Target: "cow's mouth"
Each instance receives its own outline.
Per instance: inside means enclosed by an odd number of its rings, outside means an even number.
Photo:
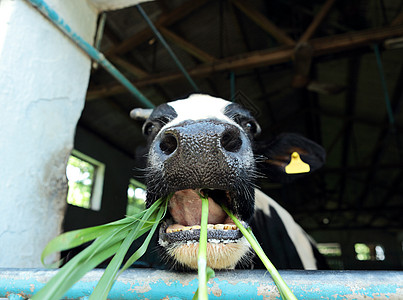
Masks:
[[[209,203],[208,225],[207,236],[208,240],[207,253],[207,264],[211,267],[217,269],[231,268],[235,267],[236,263],[249,252],[249,246],[242,234],[230,217],[224,211],[221,207],[222,203],[228,207],[234,207],[231,201],[230,192],[222,190],[185,189],[174,193],[169,203],[169,211],[160,228],[159,237],[159,244],[165,248],[170,256],[174,257],[176,261],[184,265],[193,269],[197,269],[197,254],[200,235],[201,207],[201,201],[199,193],[201,193],[208,197]],[[248,227],[247,222],[241,221],[244,226]]]

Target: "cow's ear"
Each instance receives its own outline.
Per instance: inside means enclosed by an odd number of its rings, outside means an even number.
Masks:
[[[306,138],[294,133],[285,133],[287,134],[282,134],[266,145],[259,145],[257,148],[257,152],[262,155],[263,159],[259,161],[260,170],[268,176],[271,181],[285,183],[290,182],[295,179],[313,172],[319,168],[324,164],[326,156],[325,151],[320,145]]]

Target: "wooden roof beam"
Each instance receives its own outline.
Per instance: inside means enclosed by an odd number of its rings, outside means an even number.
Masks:
[[[213,56],[205,52],[191,43],[187,41],[170,30],[165,27],[162,26],[158,27],[158,28],[163,35],[169,40],[175,44],[183,50],[200,60],[202,62],[207,63],[211,63],[217,59]]]
[[[401,11],[395,18],[391,23],[390,25],[393,26],[395,26],[403,24],[403,11]]]
[[[110,60],[115,64],[119,66],[138,78],[142,78],[150,75],[145,71],[139,67],[134,65],[121,56],[118,56],[114,55],[109,57]],[[119,44],[121,41],[117,36],[112,29],[108,24],[109,23],[105,23],[104,32],[104,34],[109,40],[113,45]]]
[[[294,53],[294,46],[282,46],[264,51],[257,51],[218,60],[212,63],[207,63],[196,67],[188,71],[190,76],[195,77],[203,77],[216,72],[239,69],[248,69],[283,63],[291,60]],[[403,25],[382,28],[378,29],[372,29],[320,38],[314,39],[310,41],[313,51],[313,56],[317,56],[349,50],[382,41],[387,38],[403,35]],[[165,83],[184,78],[181,72],[177,73],[160,74],[135,81],[133,84],[138,87],[159,83]],[[88,91],[87,97],[93,97],[100,94],[100,89]],[[114,94],[121,93],[127,91],[122,87],[114,86]],[[109,96],[112,93],[108,91]]]
[[[240,10],[251,20],[255,23],[265,31],[275,38],[279,43],[290,46],[294,46],[296,44],[294,40],[286,34],[283,30],[279,28],[256,9],[249,6],[246,1],[242,0],[232,0],[232,3]]]
[[[168,13],[165,14],[163,13],[154,24],[156,27],[161,26],[167,26],[176,22],[183,18],[189,14],[211,0],[194,0],[192,1],[187,1],[182,5]],[[119,54],[123,54],[131,50],[154,36],[152,30],[148,27],[147,27],[119,44],[106,51],[106,56],[109,56]]]
[[[124,59],[120,57],[116,56],[113,56],[109,58],[113,63],[121,67],[133,75],[138,78],[144,78],[150,75],[146,72],[140,68],[136,66]]]
[[[325,4],[324,4],[307,29],[303,34],[298,42],[298,43],[302,43],[306,42],[311,39],[311,38],[326,16],[330,10],[335,1],[336,0],[327,0]]]

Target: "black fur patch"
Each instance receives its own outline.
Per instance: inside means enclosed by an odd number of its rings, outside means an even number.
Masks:
[[[256,237],[260,243],[266,254],[274,265],[279,269],[304,269],[302,262],[297,252],[296,247],[289,236],[283,222],[277,213],[276,210],[270,207],[270,216],[266,215],[262,210],[256,210],[254,217],[250,225]],[[254,268],[261,269],[265,269],[265,267],[259,258],[255,257],[253,262]]]
[[[177,117],[178,116],[174,108],[171,106],[167,104],[163,104],[154,109],[153,111],[149,118],[149,119],[153,120],[155,119],[164,118],[168,121],[170,121]]]
[[[255,155],[259,154],[266,158],[258,162],[258,169],[268,176],[270,180],[274,182],[287,183],[311,173],[323,166],[326,158],[326,152],[320,145],[298,134],[292,133],[283,133],[269,143],[265,142],[255,143]],[[302,160],[310,166],[310,173],[292,174],[287,174],[285,171],[285,166],[289,164],[292,152],[298,152]]]

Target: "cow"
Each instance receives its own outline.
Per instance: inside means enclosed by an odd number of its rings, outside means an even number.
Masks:
[[[133,118],[145,121],[142,130],[147,142],[145,177],[147,187],[146,206],[150,206],[158,199],[171,194],[168,211],[159,228],[158,244],[167,263],[175,269],[197,269],[197,256],[200,231],[201,205],[199,194],[207,195],[209,204],[207,258],[207,265],[214,269],[232,269],[236,267],[251,268],[265,268],[254,256],[248,242],[231,219],[220,206],[225,205],[246,227],[250,226],[265,252],[278,269],[316,269],[326,268],[326,263],[311,239],[284,208],[258,189],[254,181],[262,174],[257,168],[258,161],[264,161],[266,165],[263,172],[271,178],[276,178],[284,182],[290,177],[284,170],[290,159],[292,153],[297,152],[305,162],[310,165],[310,173],[322,166],[325,159],[325,152],[321,146],[297,134],[282,134],[269,144],[259,145],[254,141],[261,131],[260,126],[248,110],[233,102],[203,94],[193,94],[187,98],[165,103],[152,110],[135,109],[130,113]]]

